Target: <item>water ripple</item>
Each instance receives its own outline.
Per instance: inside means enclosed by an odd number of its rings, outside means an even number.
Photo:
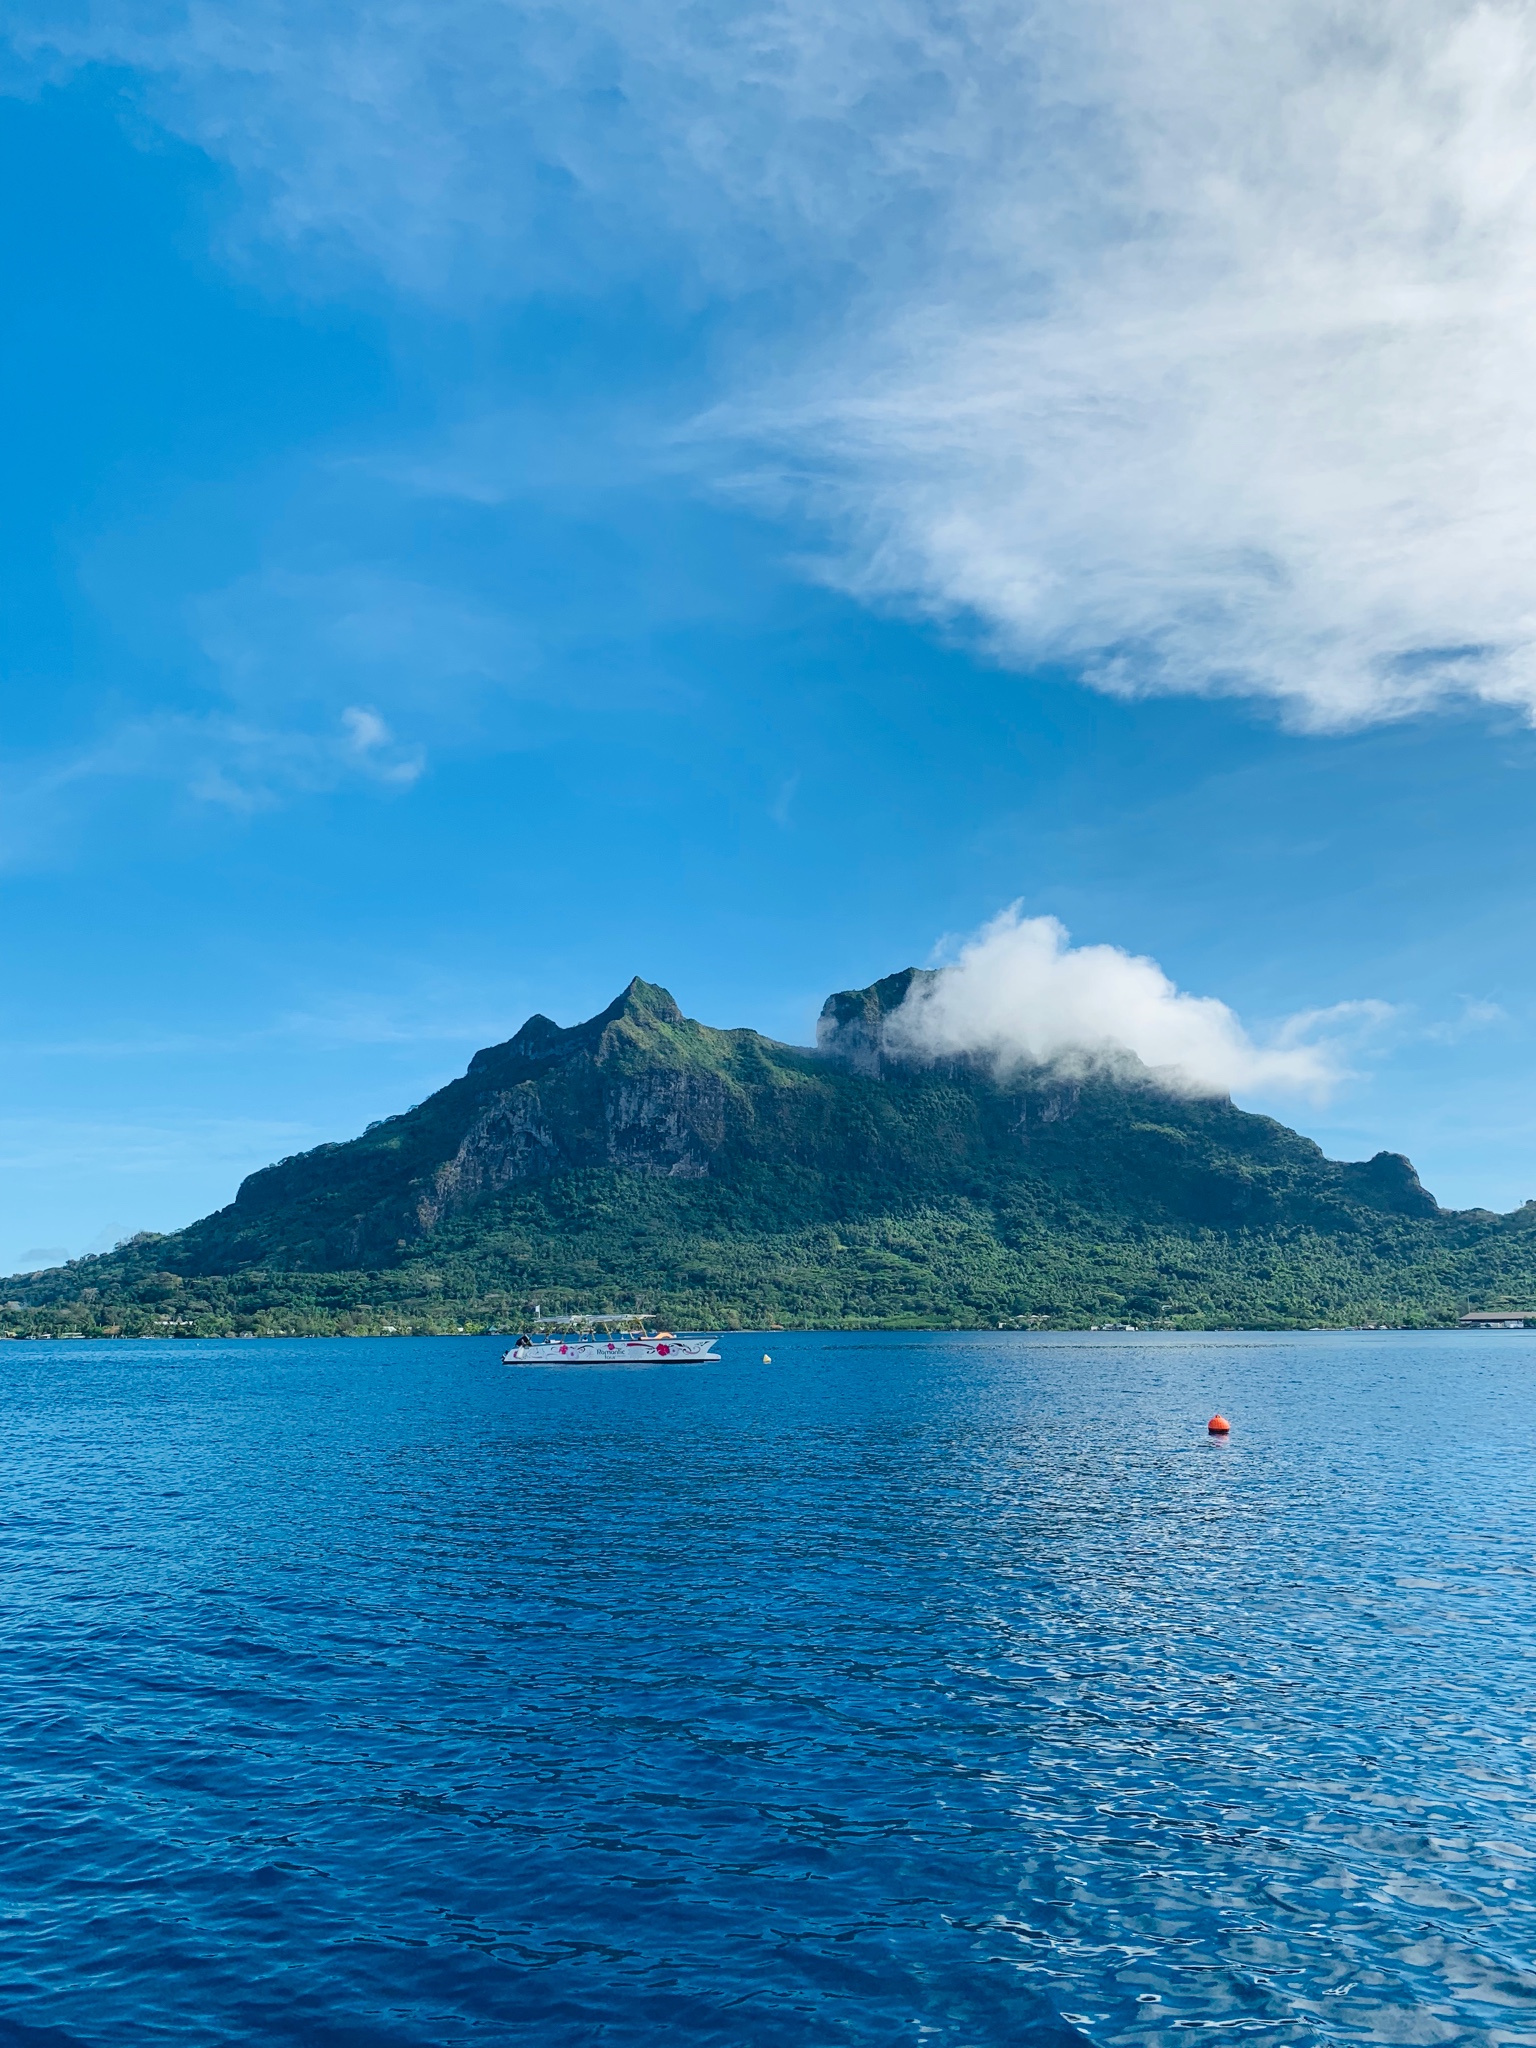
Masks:
[[[722,1366],[636,1373],[505,1371],[490,1340],[4,1346],[0,1547],[0,2048],[273,2042],[380,2048],[681,2042],[836,2048],[895,2043],[1189,2048],[1193,2040],[1536,2046],[1536,1337],[1018,1338],[777,1337],[770,1368],[749,1339],[724,1341]],[[1207,1442],[1202,1421],[1218,1404],[1236,1421],[1230,1442]]]

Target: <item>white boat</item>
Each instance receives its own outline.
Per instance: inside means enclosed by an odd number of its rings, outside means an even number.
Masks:
[[[654,1318],[630,1312],[535,1318],[503,1356],[503,1364],[519,1366],[720,1362],[711,1335],[678,1336],[667,1330],[650,1331]]]

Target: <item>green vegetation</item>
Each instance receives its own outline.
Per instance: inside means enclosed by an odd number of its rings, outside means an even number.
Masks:
[[[1286,1127],[1219,1102],[1172,1099],[1140,1072],[1072,1079],[1041,1071],[1003,1076],[964,1061],[925,1066],[884,1061],[877,1026],[908,986],[905,975],[829,1003],[827,1047],[820,1055],[685,1021],[665,992],[637,982],[603,1015],[567,1032],[536,1017],[510,1042],[477,1055],[465,1076],[407,1114],[249,1177],[231,1206],[171,1236],[143,1235],[107,1255],[1,1284],[0,1329],[10,1335],[234,1335],[468,1331],[514,1327],[535,1301],[547,1312],[643,1303],[679,1326],[1165,1326],[1447,1325],[1467,1305],[1523,1305],[1536,1299],[1536,1204],[1508,1216],[1440,1211],[1398,1155],[1341,1164]]]

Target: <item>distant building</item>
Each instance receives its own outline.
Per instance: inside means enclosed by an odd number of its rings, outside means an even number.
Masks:
[[[1530,1325],[1536,1325],[1536,1310],[1527,1311],[1515,1310],[1470,1311],[1459,1318],[1459,1327],[1465,1328],[1506,1329],[1522,1329]]]

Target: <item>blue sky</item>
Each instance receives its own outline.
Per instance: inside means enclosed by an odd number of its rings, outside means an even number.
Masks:
[[[1318,1043],[1329,1085],[1294,1086],[1261,1059],[1237,1093],[1350,1156],[1405,1149],[1443,1202],[1508,1208],[1535,1193],[1533,874],[1532,311],[1514,259],[1534,235],[1530,52],[1519,10],[1407,6],[1376,46],[1319,55],[1309,9],[1269,5],[1252,49],[1209,7],[1176,13],[1171,54],[1139,48],[1133,11],[1098,8],[1114,36],[1029,35],[986,9],[613,10],[566,18],[496,6],[296,11],[105,7],[11,17],[0,110],[6,300],[1,875],[9,967],[0,1001],[0,1267],[183,1222],[228,1199],[246,1170],[416,1101],[536,1008],[573,1021],[642,972],[705,1020],[805,1040],[824,994],[953,948],[1010,904],[1156,962],[1181,989],[1229,1004],[1255,1045]]]

